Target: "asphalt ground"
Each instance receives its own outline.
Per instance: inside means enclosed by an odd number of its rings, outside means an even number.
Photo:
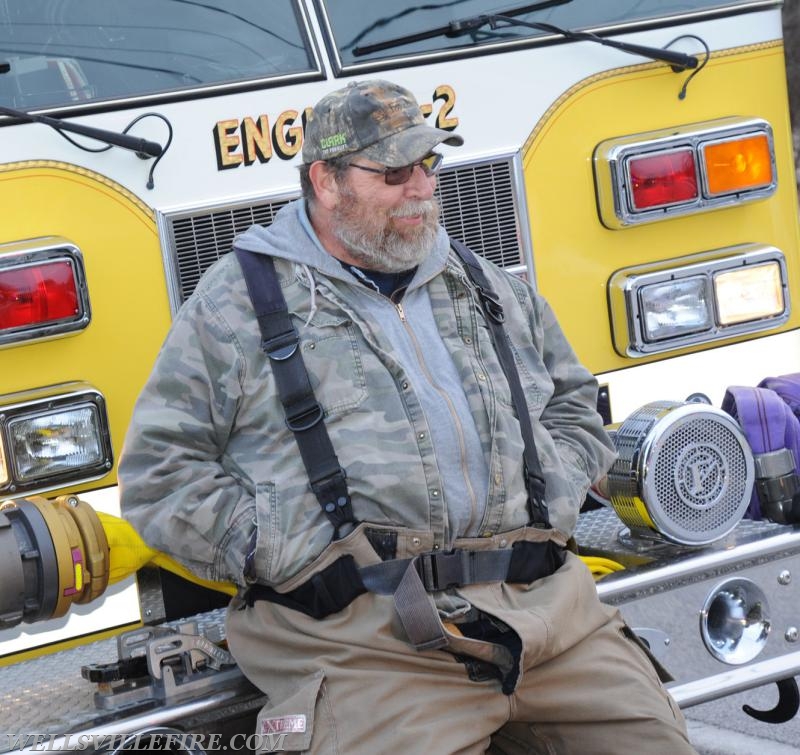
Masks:
[[[699,722],[689,720],[688,725],[690,740],[700,755],[798,755],[800,747],[767,739],[745,735],[729,729],[722,729]]]
[[[758,710],[772,710],[778,701],[777,685],[770,684],[721,699],[684,709],[691,741],[701,755],[798,755],[800,751],[800,715],[787,722],[782,724],[770,724],[759,721],[742,712],[742,705],[747,704]]]

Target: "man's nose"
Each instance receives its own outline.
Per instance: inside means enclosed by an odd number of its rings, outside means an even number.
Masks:
[[[421,165],[415,165],[411,176],[405,185],[405,194],[407,198],[429,199],[433,196],[436,184],[436,176],[427,176]]]

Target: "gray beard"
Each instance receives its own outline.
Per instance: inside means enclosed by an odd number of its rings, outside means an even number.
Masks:
[[[335,236],[360,267],[388,273],[402,272],[418,266],[433,250],[438,233],[438,222],[439,208],[434,199],[429,201],[409,202],[393,213],[398,215],[421,212],[425,215],[425,222],[407,237],[385,225],[378,228],[375,223],[363,223],[361,218],[356,218],[359,209],[346,204],[347,209],[337,209],[334,231]]]

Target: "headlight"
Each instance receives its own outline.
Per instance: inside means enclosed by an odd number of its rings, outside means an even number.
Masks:
[[[0,449],[3,458],[0,462],[0,496],[22,492],[50,490],[71,483],[95,479],[107,473],[114,466],[104,399],[100,393],[83,384],[68,384],[22,395],[7,396],[0,406]]]
[[[749,266],[726,272],[720,272],[714,275],[714,288],[720,324],[726,326],[778,316],[783,312],[785,307],[780,266],[776,260],[765,264]]]
[[[607,286],[615,350],[623,356],[638,357],[779,327],[788,320],[790,313],[787,269],[783,253],[775,247],[756,244],[748,244],[622,269],[613,274]]]
[[[8,434],[11,440],[13,462],[17,479],[26,482],[71,471],[77,468],[93,467],[105,461],[104,449],[102,449],[99,410],[96,404],[88,403],[61,410],[47,411],[34,417],[24,416],[8,422]]]
[[[700,332],[709,328],[712,321],[706,278],[701,276],[681,280],[652,284],[641,288],[639,293],[641,308],[644,315],[643,329],[645,339],[649,342],[656,342],[682,335]]]

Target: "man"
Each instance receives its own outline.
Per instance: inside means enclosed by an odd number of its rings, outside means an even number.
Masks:
[[[522,281],[483,261],[477,274],[488,279],[477,285],[440,225],[434,196],[439,144],[460,145],[460,136],[427,126],[411,93],[386,81],[363,81],[332,93],[317,103],[306,129],[301,174],[303,198],[283,209],[269,228],[253,227],[234,241],[238,251],[215,264],[180,311],[136,408],[119,468],[124,511],[151,546],[170,553],[203,578],[235,581],[242,589],[228,612],[227,638],[241,669],[270,699],[259,718],[259,734],[286,733],[286,749],[319,753],[665,753],[690,753],[682,717],[658,680],[654,664],[613,610],[599,603],[591,576],[579,558],[564,550],[588,486],[603,475],[615,456],[595,409],[596,382],[577,361],[546,303]],[[546,509],[537,506],[536,463],[543,469]],[[521,409],[504,352],[522,388],[527,409]],[[503,310],[502,332],[492,341],[497,311],[488,287]],[[242,268],[256,300],[269,289],[268,301],[257,303],[261,334]],[[264,323],[281,322],[283,299],[290,315],[281,328]],[[257,278],[271,258],[275,273]]]

